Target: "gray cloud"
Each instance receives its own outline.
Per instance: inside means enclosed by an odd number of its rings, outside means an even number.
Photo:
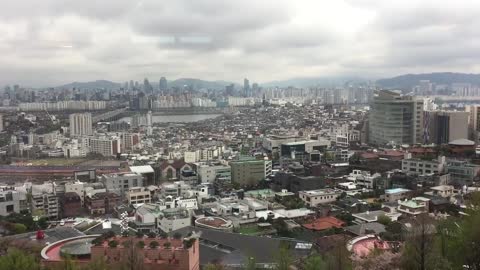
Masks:
[[[155,80],[162,76],[171,78],[186,77],[239,81],[245,76],[261,82],[299,77],[351,74],[376,77],[395,75],[406,72],[455,71],[480,72],[478,48],[480,44],[480,22],[476,19],[480,13],[480,2],[468,0],[422,1],[411,0],[395,1],[373,0],[261,0],[178,0],[174,1],[158,0],[84,0],[24,0],[1,3],[0,15],[0,84],[13,83],[35,86],[46,86],[74,81],[108,79],[117,81],[140,80],[147,76]]]

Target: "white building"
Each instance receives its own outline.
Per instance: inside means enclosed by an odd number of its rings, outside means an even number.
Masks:
[[[314,207],[320,204],[324,204],[329,203],[336,201],[337,197],[341,195],[342,191],[338,190],[330,189],[317,189],[319,190],[300,191],[299,194],[300,199],[308,206],[310,207]]]
[[[106,157],[118,155],[116,154],[121,153],[121,146],[120,139],[116,137],[109,137],[111,138],[104,137],[101,137],[97,138],[90,138],[89,143],[90,152],[100,154]]]
[[[123,133],[121,137],[122,139],[121,149],[123,153],[124,152],[134,150],[136,146],[140,143],[140,135],[137,133]]]
[[[133,173],[118,173],[114,174],[105,174],[101,176],[99,182],[103,183],[107,191],[115,193],[119,195],[123,195],[132,188],[143,187],[143,176],[139,174]]]
[[[70,114],[69,118],[70,128],[70,136],[88,136],[93,135],[92,120],[92,115],[89,113],[77,113],[73,114]]]
[[[355,183],[356,186],[362,188],[373,189],[375,185],[375,182],[377,178],[381,177],[382,176],[378,173],[371,175],[370,172],[358,170],[354,170],[348,175],[347,179]]]
[[[375,211],[366,211],[366,212],[351,214],[355,218],[354,223],[360,224],[365,223],[377,222],[379,216],[386,216],[390,218],[393,221],[397,221],[398,219],[401,215],[401,213],[395,212],[386,212],[382,210],[379,210]]]
[[[106,109],[106,101],[60,101],[58,102],[42,102],[24,103],[20,103],[18,107],[20,111],[80,111],[85,111],[102,110]]]
[[[450,197],[453,195],[454,195],[455,190],[454,186],[448,185],[441,185],[439,186],[431,187],[432,195],[440,196],[446,198]]]
[[[5,188],[0,191],[0,216],[6,216],[12,213],[19,213],[24,211],[28,211],[27,197],[25,193],[22,193],[15,190]]]
[[[202,183],[213,183],[218,175],[230,174],[231,172],[231,167],[227,165],[219,164],[210,165],[206,164],[201,164],[197,166],[197,172],[199,179]]]
[[[143,187],[134,187],[129,189],[126,193],[126,197],[129,205],[134,205],[147,203],[151,203],[151,194],[149,190]]]
[[[162,231],[168,233],[192,225],[192,220],[188,210],[181,208],[174,208],[172,209],[166,209],[162,211],[157,219],[157,227]]]
[[[446,165],[446,161],[445,156],[440,156],[435,160],[428,160],[409,158],[402,160],[402,171],[407,174],[425,175],[430,174],[438,174],[443,172]],[[409,157],[408,153],[405,157]]]
[[[88,139],[84,138],[77,138],[79,139],[74,139],[70,142],[66,143],[63,144],[62,149],[65,157],[68,158],[86,157],[89,151],[88,144],[88,140],[86,146],[83,142]]]
[[[77,194],[80,197],[82,205],[84,205],[85,194],[86,188],[86,183],[78,181],[74,182],[69,182],[65,183],[65,193],[68,193],[73,192]]]
[[[409,215],[414,216],[429,212],[429,203],[430,199],[425,198],[421,197],[417,197],[410,200],[399,200],[397,210],[401,213],[402,213]]]

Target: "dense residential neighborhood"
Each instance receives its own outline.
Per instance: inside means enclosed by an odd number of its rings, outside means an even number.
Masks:
[[[356,269],[377,259],[379,250],[396,268],[405,267],[401,258],[411,256],[441,256],[436,249],[410,250],[421,241],[437,242],[442,233],[457,234],[455,230],[439,228],[465,222],[478,215],[474,207],[478,202],[480,160],[477,156],[478,128],[471,119],[477,117],[478,105],[467,106],[463,123],[456,120],[454,129],[445,128],[442,123],[427,119],[429,114],[442,114],[441,122],[460,111],[453,107],[438,108],[431,99],[403,94],[396,90],[366,91],[368,104],[349,102],[348,95],[340,104],[330,104],[312,92],[279,106],[266,100],[246,106],[233,106],[234,112],[217,114],[194,122],[155,122],[154,117],[168,117],[140,111],[130,117],[116,116],[99,121],[90,113],[77,112],[68,116],[68,124],[46,134],[11,132],[11,143],[3,147],[4,165],[0,166],[1,191],[0,198],[0,228],[8,247],[39,248],[43,267],[61,267],[67,259],[73,264],[87,265],[101,259],[108,263],[141,265],[146,269],[195,269],[212,267],[243,268],[249,263],[258,268],[273,268],[279,265],[278,252],[288,256],[288,266],[304,268],[310,261],[318,260],[336,269]],[[43,125],[32,115],[21,111],[3,115],[2,125],[14,125],[14,119],[26,119],[35,125]],[[442,137],[443,142],[428,139]]]

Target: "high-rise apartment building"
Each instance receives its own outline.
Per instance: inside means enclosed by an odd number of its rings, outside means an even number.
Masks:
[[[391,144],[414,144],[423,142],[424,133],[423,118],[423,100],[414,96],[405,96],[393,91],[382,90],[375,96],[370,108],[369,119],[369,143],[380,145]]]
[[[469,138],[470,139],[476,142],[478,142],[479,135],[478,137],[478,135],[480,131],[480,106],[478,105],[471,105],[465,107],[465,111],[469,114],[468,118]]]
[[[74,114],[71,114],[69,118],[70,118],[70,136],[78,136],[93,135],[92,122],[92,115],[89,113],[78,113]]]
[[[90,152],[100,154],[106,157],[111,156],[115,156],[119,153],[121,153],[120,140],[119,138],[112,137],[114,138],[103,137],[105,138],[92,138],[89,140]]]
[[[161,77],[161,78],[159,82],[159,90],[162,91],[166,91],[168,87],[167,80],[165,77]]]
[[[245,97],[249,97],[250,95],[250,84],[248,79],[246,77],[244,80],[244,93]]]
[[[469,114],[468,112],[448,111],[433,111],[429,112],[426,112],[424,120],[426,124],[426,141],[424,142],[439,144],[447,144],[451,141],[468,138],[468,120]]]

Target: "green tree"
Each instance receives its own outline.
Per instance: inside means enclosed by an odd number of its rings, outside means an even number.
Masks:
[[[304,270],[324,270],[328,269],[327,266],[327,264],[320,255],[316,254],[309,256],[305,261]]]
[[[118,246],[118,242],[116,240],[112,240],[108,242],[108,246],[111,248],[116,248]]]
[[[143,241],[138,241],[137,243],[137,247],[141,249],[143,249],[145,246],[145,242]]]
[[[390,224],[392,222],[391,218],[385,215],[380,215],[379,217],[378,215],[377,222],[386,226]]]
[[[293,262],[293,256],[292,256],[288,247],[288,244],[282,243],[277,254],[274,255],[275,261],[276,266],[275,267],[276,270],[288,270],[292,264]]]
[[[336,242],[329,252],[324,255],[324,259],[327,265],[327,269],[332,270],[347,270],[352,269],[352,262],[350,257],[351,253],[346,249],[347,238],[345,234],[341,241]]]
[[[144,269],[143,257],[143,253],[139,250],[144,248],[141,248],[137,245],[134,244],[132,240],[128,240],[129,244],[126,246],[126,250],[124,251],[124,255],[122,258],[120,262],[120,267],[118,267],[122,270],[140,270]]]
[[[76,264],[71,258],[70,256],[67,256],[64,260],[61,267],[62,270],[79,270],[79,269]]]
[[[423,270],[430,269],[427,264],[431,256],[434,256],[433,241],[434,239],[435,227],[433,223],[433,220],[426,215],[421,215],[416,217],[416,218],[407,237],[405,244],[405,249],[403,255],[403,267],[406,269],[419,270]]]
[[[41,265],[36,261],[34,256],[26,254],[19,250],[15,249],[11,249],[6,255],[0,257],[0,270],[39,270]]]
[[[87,265],[82,268],[82,270],[109,270],[109,269],[106,262],[104,258],[97,258],[88,263]]]
[[[181,234],[177,232],[177,234],[176,232],[173,236],[174,239],[181,239],[182,238],[182,234]]]
[[[151,243],[150,241],[149,247],[152,249],[156,249],[159,245],[160,244],[156,241],[152,241]]]
[[[440,239],[441,253],[446,255],[447,259],[455,266],[465,265],[465,269],[480,269],[480,193],[476,191],[472,196],[471,200],[468,203],[469,207],[466,212],[469,214],[460,221],[447,224],[440,228]]]
[[[14,224],[13,225],[13,229],[15,234],[19,234],[24,233],[27,231],[27,227],[24,224],[16,223]]]
[[[204,270],[220,270],[224,269],[223,265],[217,263],[217,264],[210,263],[208,264],[204,267]]]
[[[244,269],[247,270],[255,270],[256,268],[256,262],[255,257],[251,256],[249,256],[246,261],[245,264]]]

